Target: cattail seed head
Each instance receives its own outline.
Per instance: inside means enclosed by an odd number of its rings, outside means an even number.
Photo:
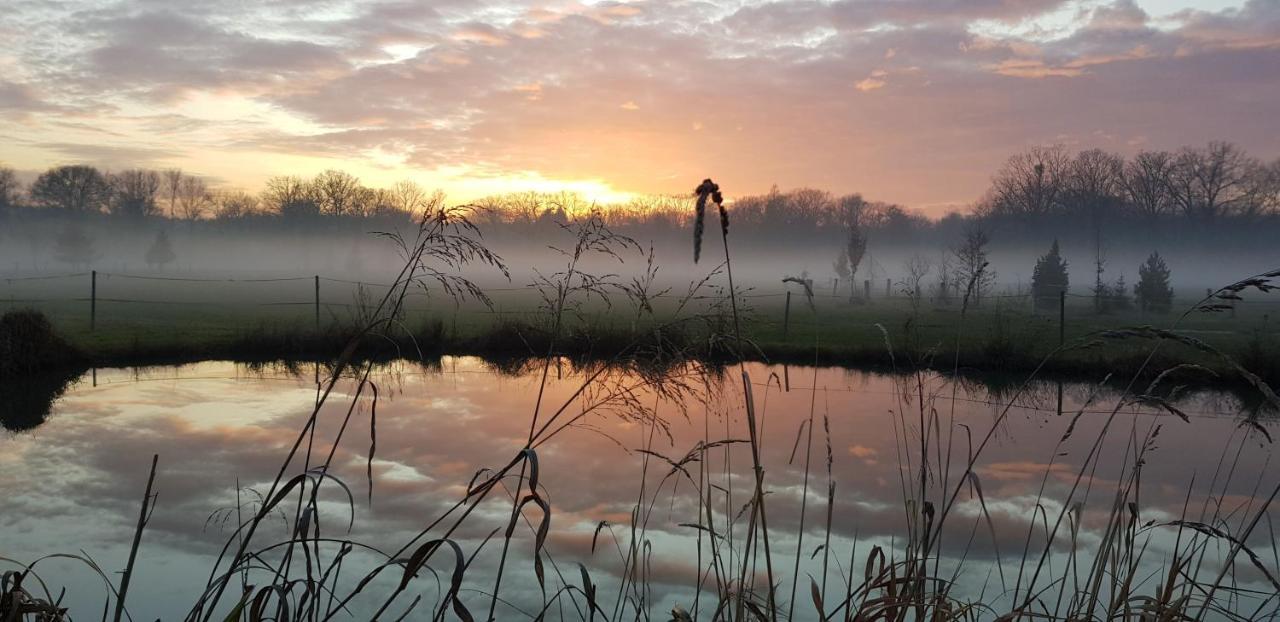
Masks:
[[[700,257],[702,239],[704,232],[706,203],[709,198],[715,202],[720,208],[722,231],[727,232],[727,217],[722,204],[722,196],[717,185],[709,178],[704,180],[694,191],[697,197],[696,206],[696,214],[694,228],[694,260],[696,264]]]

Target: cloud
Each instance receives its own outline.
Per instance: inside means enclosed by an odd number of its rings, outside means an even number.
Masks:
[[[22,76],[0,84],[0,110],[21,112],[23,125],[0,126],[50,144],[80,141],[54,122],[87,124],[125,135],[108,140],[124,147],[157,138],[140,134],[137,118],[182,114],[207,131],[210,117],[181,106],[195,97],[228,96],[250,101],[270,115],[201,136],[200,150],[212,159],[233,160],[248,153],[286,153],[385,165],[390,152],[405,172],[446,168],[534,173],[548,179],[601,179],[618,189],[665,192],[685,190],[684,171],[715,169],[733,194],[806,184],[920,205],[961,204],[978,197],[997,163],[1025,144],[1065,138],[1086,145],[1098,135],[1145,136],[1154,149],[1217,138],[1234,140],[1268,158],[1277,148],[1260,137],[1275,135],[1280,123],[1257,103],[1274,99],[1280,62],[1280,10],[1274,2],[1255,0],[1238,9],[1186,12],[1157,25],[1131,0],[1098,3],[1082,9],[1061,0],[853,0],[744,3],[741,7],[666,1],[595,4],[331,0],[319,6],[293,2],[247,7],[235,2],[98,3],[73,0],[58,5],[24,4],[0,17],[0,31],[16,34],[3,65],[21,68]],[[1038,23],[1066,19],[1061,36],[1045,37]],[[176,122],[160,138],[184,143],[191,135]]]
[[[32,89],[27,86],[6,81],[0,81],[0,110],[29,112],[46,108],[48,105],[37,97]]]
[[[879,89],[883,87],[887,84],[886,78],[888,73],[882,70],[875,70],[866,78],[855,83],[855,88],[860,91],[867,92]]]
[[[179,156],[180,152],[167,149],[139,146],[109,145],[78,143],[41,143],[39,146],[59,154],[65,159],[72,161],[81,161],[94,163],[109,168],[128,168],[153,165]]]

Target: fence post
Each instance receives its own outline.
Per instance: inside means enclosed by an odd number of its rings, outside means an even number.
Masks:
[[[314,303],[315,325],[316,330],[318,331],[320,327],[320,277],[316,274],[314,277]]]
[[[868,279],[864,279],[864,295],[867,302],[869,302],[871,298],[871,281]]]
[[[96,269],[91,271],[90,321],[90,328],[92,332],[96,329],[96,287],[97,273]]]
[[[789,321],[791,301],[791,292],[787,290],[786,295],[784,311],[784,342],[788,340],[789,332]]]
[[[1059,346],[1065,345],[1065,290],[1060,292],[1059,299]]]
[[[886,278],[885,295],[886,300],[891,297],[891,278]]]
[[[837,296],[838,292],[839,281],[839,277],[836,277],[833,282],[833,286],[832,297],[834,298]]]

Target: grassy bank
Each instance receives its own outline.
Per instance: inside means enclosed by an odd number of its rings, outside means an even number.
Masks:
[[[788,313],[784,295],[749,296],[742,326],[748,358],[775,362],[906,369],[923,366],[949,370],[956,366],[989,372],[1028,373],[1059,345],[1060,320],[1057,312],[1035,312],[1021,299],[994,298],[961,312],[959,305],[911,304],[910,299],[880,299],[860,304],[830,297],[818,297],[811,308],[802,294],[793,295]],[[103,304],[92,329],[82,304],[46,309],[56,329],[95,366],[119,366],[178,363],[214,359],[250,361],[331,359],[350,341],[358,321],[349,305],[323,307],[318,325],[313,308],[256,308]],[[547,353],[547,316],[539,311],[534,292],[497,299],[492,309],[476,303],[408,308],[390,338],[367,344],[366,357],[385,357],[454,354],[504,358],[538,356]],[[1042,372],[1061,377],[1097,381],[1100,370],[1123,376],[1141,368],[1152,345],[1148,339],[1094,340],[1101,333],[1123,327],[1169,325],[1173,316],[1130,313],[1095,314],[1088,299],[1071,299],[1061,336],[1068,345],[1094,342],[1090,348],[1072,348],[1049,359]],[[1238,312],[1196,313],[1184,320],[1178,332],[1225,352],[1266,379],[1280,378],[1276,331],[1266,305],[1240,305]],[[670,310],[659,300],[651,313],[638,313],[622,306],[586,305],[566,326],[569,336],[557,343],[557,352],[573,357],[607,357],[637,341],[652,340],[648,333]],[[667,331],[661,338],[714,359],[726,354],[708,347],[716,331],[708,303],[706,321]],[[1163,347],[1147,369],[1155,373],[1176,362],[1193,362],[1217,371],[1229,382],[1233,371],[1218,357],[1178,344]]]

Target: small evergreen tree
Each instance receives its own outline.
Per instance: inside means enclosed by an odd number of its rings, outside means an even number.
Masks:
[[[166,265],[174,261],[176,257],[166,233],[164,230],[159,230],[155,239],[149,249],[146,251],[144,259],[148,266],[162,268]]]
[[[1129,289],[1122,274],[1110,287],[1105,303],[1108,311],[1126,311],[1132,309],[1132,303],[1129,297]]]
[[[1104,280],[1099,279],[1094,288],[1094,301],[1096,313],[1107,314],[1131,309],[1132,305],[1129,295],[1129,289],[1122,274],[1113,282],[1109,283]]]
[[[1036,309],[1055,309],[1059,303],[1059,296],[1068,290],[1069,278],[1066,262],[1061,258],[1058,242],[1055,238],[1048,253],[1038,259],[1033,271],[1032,282],[1032,292]]]
[[[94,242],[77,223],[69,223],[61,230],[55,240],[55,257],[58,261],[80,267],[87,266],[99,257],[94,248]]]
[[[1144,312],[1149,311],[1159,313],[1167,313],[1172,306],[1173,294],[1170,284],[1170,271],[1166,264],[1157,252],[1153,252],[1144,263],[1139,266],[1139,281],[1134,287],[1134,293],[1140,307]]]

